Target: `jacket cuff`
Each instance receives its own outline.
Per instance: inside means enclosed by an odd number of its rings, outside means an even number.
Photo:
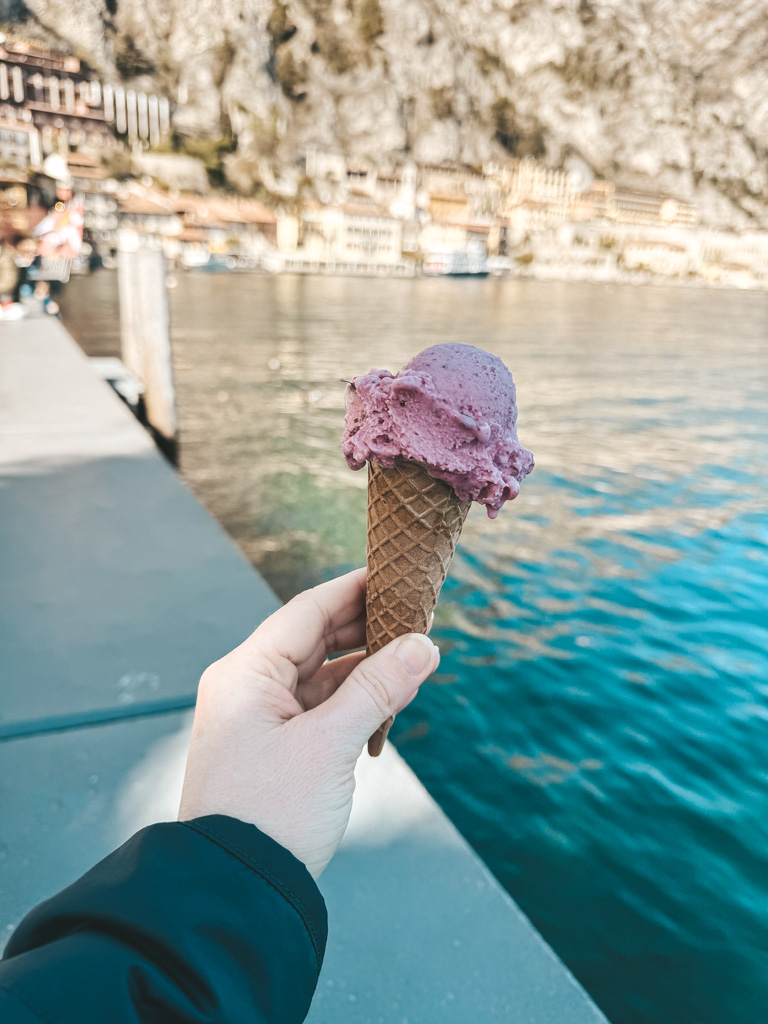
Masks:
[[[204,837],[250,868],[287,901],[302,921],[315,952],[318,974],[322,965],[327,938],[327,913],[324,901],[317,885],[304,864],[286,849],[253,825],[225,815],[207,815],[178,823]]]
[[[139,1024],[150,1019],[170,1024],[221,1024],[232,1021],[251,1021],[255,1024],[299,1024],[307,1015],[323,958],[327,934],[325,904],[305,865],[255,826],[227,816],[211,815],[186,821],[155,824],[140,831],[72,885],[32,910],[12,934],[0,965],[0,1017],[10,998],[26,1008],[47,1024],[92,1021]]]

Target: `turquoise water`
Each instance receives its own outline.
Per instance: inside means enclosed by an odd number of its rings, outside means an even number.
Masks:
[[[187,275],[172,295],[183,474],[282,596],[364,561],[365,475],[349,472],[340,454],[344,377],[376,366],[396,369],[418,349],[439,341],[468,341],[489,348],[507,361],[518,383],[521,440],[536,454],[537,469],[494,523],[476,509],[468,520],[436,617],[434,634],[444,653],[440,671],[396,722],[392,737],[420,778],[615,1024],[754,1024],[768,1016],[768,524],[765,481],[768,468],[768,296],[758,293],[485,281],[380,281]],[[104,274],[72,285],[67,306],[74,331],[102,338],[114,282]]]

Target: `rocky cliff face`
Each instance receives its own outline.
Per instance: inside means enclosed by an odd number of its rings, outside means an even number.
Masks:
[[[239,141],[228,170],[246,186],[250,176],[267,176],[310,143],[387,163],[406,153],[424,162],[459,161],[472,165],[506,154],[533,154],[552,166],[570,165],[631,185],[668,191],[698,203],[708,221],[752,226],[768,219],[768,16],[764,0],[193,0],[25,0],[30,19],[60,37],[109,76],[154,86],[179,100],[174,122],[181,131],[220,137],[232,126]],[[22,0],[5,1],[5,18],[23,17]]]

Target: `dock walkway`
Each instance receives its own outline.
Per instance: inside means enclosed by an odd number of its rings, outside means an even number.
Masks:
[[[147,435],[107,385],[96,378],[82,352],[54,318],[0,324],[0,946],[30,907],[67,884],[139,828],[151,822],[175,818],[197,680],[205,666],[239,642],[279,602],[155,448]],[[330,940],[309,1024],[605,1024],[605,1019],[427,794],[390,744],[378,761],[362,757],[353,817],[342,849],[319,882],[329,909]]]

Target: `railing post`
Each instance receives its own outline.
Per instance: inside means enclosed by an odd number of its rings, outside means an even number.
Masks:
[[[161,250],[142,246],[135,232],[122,231],[119,238],[118,271],[122,359],[129,371],[139,378],[144,388],[144,407],[147,423],[161,449],[172,462],[177,462],[177,422],[173,376],[165,257]]]

